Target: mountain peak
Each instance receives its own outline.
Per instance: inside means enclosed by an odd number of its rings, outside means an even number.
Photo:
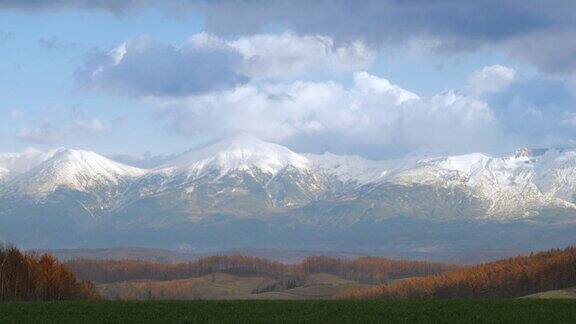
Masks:
[[[190,173],[199,175],[205,172],[215,170],[222,174],[228,173],[233,170],[247,170],[253,168],[257,168],[265,172],[274,174],[289,165],[300,169],[308,167],[309,162],[307,158],[292,151],[284,146],[273,143],[263,141],[254,136],[248,135],[236,136],[238,137],[228,138],[223,140],[199,149],[188,152],[169,162],[161,167],[163,169],[170,168],[185,169]]]
[[[139,169],[121,164],[108,159],[96,153],[89,151],[66,149],[59,149],[52,157],[39,164],[28,172],[14,178],[10,185],[15,191],[23,193],[43,195],[48,194],[62,187],[79,191],[89,191],[90,189],[116,185],[124,179],[136,177],[145,173],[145,170]]]

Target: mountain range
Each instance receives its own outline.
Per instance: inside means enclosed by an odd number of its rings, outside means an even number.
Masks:
[[[540,249],[574,243],[572,232],[576,227],[576,150],[564,149],[519,150],[510,156],[492,157],[478,153],[454,156],[410,156],[396,160],[374,161],[355,156],[298,154],[283,146],[262,141],[252,136],[240,136],[184,153],[152,169],[140,169],[119,163],[93,152],[64,149],[45,151],[30,150],[17,154],[0,154],[0,239],[33,248],[100,247],[123,245],[158,247],[195,251],[205,251],[242,247],[302,249],[335,249],[351,251],[463,251]]]

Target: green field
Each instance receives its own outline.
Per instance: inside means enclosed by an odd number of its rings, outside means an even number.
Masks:
[[[196,322],[219,323],[291,323],[295,322],[318,323],[357,323],[361,322],[420,323],[576,323],[576,300],[564,300],[516,299],[508,300],[465,301],[461,300],[434,300],[354,301],[348,300],[328,301],[324,300],[278,301],[267,300],[251,301],[106,301],[80,302],[38,302],[30,303],[20,302],[0,303],[0,323],[192,323]]]

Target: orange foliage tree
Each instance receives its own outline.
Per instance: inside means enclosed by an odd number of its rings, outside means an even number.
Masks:
[[[545,291],[567,288],[576,285],[576,247],[569,247],[562,250],[556,249],[527,256],[521,256],[459,269],[449,273],[427,277],[409,279],[372,288],[356,290],[345,294],[343,298],[512,298]]]
[[[72,272],[50,255],[46,254],[41,255],[33,253],[23,254],[16,247],[0,245],[0,301],[58,300],[81,299],[97,298],[93,284],[89,282],[78,282]]]

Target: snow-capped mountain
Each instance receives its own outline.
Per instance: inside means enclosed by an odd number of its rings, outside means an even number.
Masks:
[[[279,145],[262,141],[252,136],[241,136],[216,143],[184,154],[147,173],[131,186],[125,199],[131,203],[126,208],[132,207],[134,203],[138,206],[138,199],[170,201],[174,206],[186,206],[189,212],[195,214],[208,214],[216,212],[235,212],[240,215],[261,214],[282,207],[301,205],[313,199],[316,192],[321,191],[321,184],[311,169],[311,163],[307,158]]]
[[[49,158],[26,172],[16,176],[4,185],[4,193],[36,197],[44,197],[60,189],[81,192],[104,190],[124,184],[144,174],[146,171],[118,163],[92,152],[77,150],[62,149],[57,151]]]
[[[68,226],[73,230],[78,223],[84,228],[103,226],[102,232],[118,231],[154,233],[158,231],[184,231],[178,242],[190,240],[189,233],[195,233],[196,237],[212,236],[213,231],[253,231],[254,227],[289,229],[306,240],[317,240],[310,232],[343,233],[347,231],[374,231],[378,228],[391,238],[395,234],[381,225],[398,218],[417,223],[432,221],[451,222],[461,221],[531,222],[576,223],[576,150],[521,150],[509,156],[493,157],[478,153],[454,156],[433,157],[415,153],[399,160],[373,161],[356,156],[341,156],[333,154],[298,154],[283,146],[262,141],[248,135],[218,142],[183,154],[152,170],[143,170],[118,163],[92,152],[62,149],[41,154],[34,150],[26,166],[11,161],[22,157],[15,155],[0,155],[0,223],[7,222],[8,229],[22,222],[50,221],[50,228]],[[246,228],[235,224],[249,220],[257,222]],[[373,232],[374,239],[380,240],[383,232]]]
[[[422,184],[440,187],[450,187],[459,186],[465,189],[488,205],[485,216],[496,216],[502,218],[537,215],[539,209],[548,208],[575,209],[572,196],[576,191],[576,152],[551,149],[532,152],[526,149],[520,149],[512,156],[496,158],[477,153],[458,156],[444,157],[420,160],[414,167],[389,176],[387,181],[403,185]]]
[[[124,203],[135,204],[142,198],[168,200],[195,214],[236,211],[245,215],[255,212],[259,214],[273,210],[300,207],[314,201],[342,199],[360,201],[381,197],[369,203],[383,214],[389,213],[411,215],[409,205],[418,206],[423,202],[432,203],[409,190],[417,187],[442,205],[456,207],[463,216],[479,218],[508,218],[537,216],[543,208],[575,209],[574,199],[576,192],[576,151],[551,149],[538,151],[520,150],[513,155],[504,157],[491,157],[478,153],[454,156],[420,158],[417,154],[396,160],[372,161],[356,156],[341,156],[329,153],[321,154],[298,154],[283,146],[262,141],[252,136],[243,136],[225,140],[183,154],[152,170],[143,170],[118,163],[92,152],[61,149],[45,153],[30,151],[23,155],[0,155],[0,179],[4,179],[3,194],[45,197],[59,189],[80,192],[104,192],[119,199],[114,205],[121,209]],[[396,203],[400,191],[404,202],[401,208]],[[25,157],[28,163],[19,165],[16,161]],[[467,203],[474,204],[473,212],[467,209]],[[436,206],[430,204],[427,209],[434,210]],[[434,214],[442,215],[441,209]]]

